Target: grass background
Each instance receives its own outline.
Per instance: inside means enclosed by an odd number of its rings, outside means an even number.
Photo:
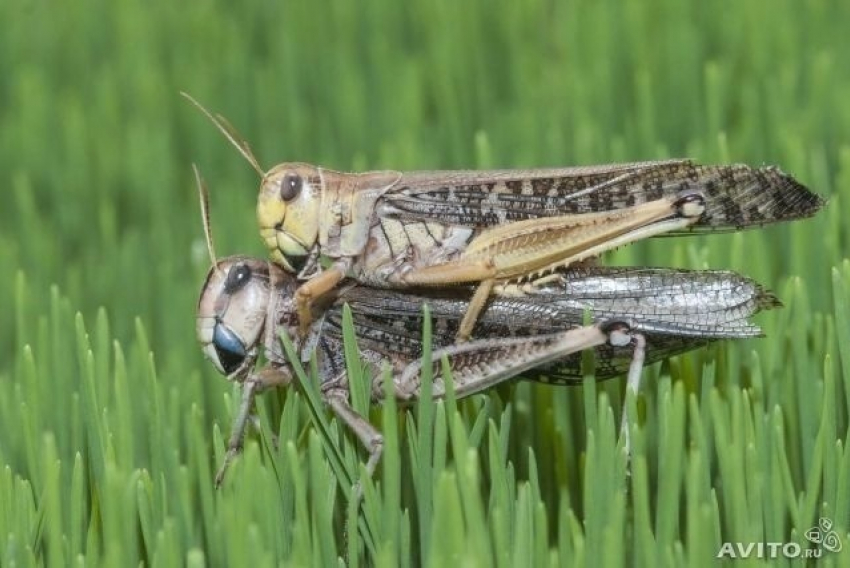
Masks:
[[[722,541],[804,543],[803,532],[827,515],[845,543],[842,554],[824,553],[824,565],[850,565],[850,339],[848,229],[843,220],[850,191],[850,4],[836,0],[645,1],[441,0],[406,2],[164,2],[82,0],[72,5],[36,0],[0,2],[0,439],[0,565],[338,565],[342,562],[385,565],[711,565]],[[778,291],[787,308],[758,317],[769,337],[704,350],[649,371],[636,407],[641,418],[630,477],[615,447],[623,381],[566,390],[522,383],[456,404],[421,404],[408,413],[374,412],[389,444],[375,483],[367,483],[363,513],[356,518],[345,497],[363,455],[335,424],[316,430],[304,396],[266,396],[260,406],[264,435],[254,437],[218,493],[210,485],[237,396],[203,359],[194,338],[194,309],[207,265],[190,165],[197,161],[211,185],[213,224],[220,253],[264,253],[254,225],[255,175],[208,123],[177,94],[185,89],[238,126],[266,168],[278,161],[306,160],[342,169],[554,166],[687,156],[700,160],[779,164],[832,201],[815,220],[737,235],[656,241],[617,252],[610,262],[737,269]],[[279,452],[268,445],[271,431],[282,437]]]

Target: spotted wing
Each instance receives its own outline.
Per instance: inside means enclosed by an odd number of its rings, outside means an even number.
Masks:
[[[706,197],[706,210],[701,220],[682,232],[718,232],[735,230],[813,216],[826,201],[793,178],[772,166],[756,168],[741,164],[725,165],[699,165],[689,160],[665,161],[558,169],[424,172],[406,173],[394,187],[381,198],[378,209],[381,215],[409,221],[429,221],[480,228],[514,221],[572,214],[617,210],[689,191],[700,191]]]

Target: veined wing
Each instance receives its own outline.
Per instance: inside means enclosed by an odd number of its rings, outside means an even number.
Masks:
[[[570,214],[616,210],[688,191],[699,191],[706,197],[706,211],[700,220],[683,232],[728,231],[813,216],[823,205],[825,200],[774,166],[755,168],[744,164],[722,165],[699,165],[689,160],[665,161],[555,169],[523,170],[408,172],[378,202],[378,214],[405,220],[434,221],[449,224],[477,227],[486,227],[513,221]]]
[[[717,339],[761,336],[761,329],[747,320],[753,313],[779,305],[778,299],[751,280],[729,271],[693,271],[669,269],[593,267],[560,271],[543,282],[505,288],[490,303],[474,329],[473,338],[530,336],[561,331],[582,325],[586,312],[594,322],[615,319],[628,322],[634,330],[647,336],[647,361],[652,362],[699,347]],[[362,351],[380,355],[393,361],[410,362],[421,356],[422,304],[428,303],[432,315],[433,347],[437,349],[452,344],[471,292],[466,288],[432,289],[404,292],[356,287],[347,291],[326,317],[323,334],[335,340],[341,340],[342,330],[340,303],[344,301],[351,305],[357,338]],[[625,372],[631,359],[631,347],[596,347],[597,377],[608,378]],[[581,378],[581,356],[575,355],[533,374],[533,378],[547,382],[572,382]]]
[[[749,323],[748,318],[758,312],[781,305],[776,296],[751,279],[731,271],[636,267],[578,267],[559,271],[550,276],[522,285],[509,285],[495,291],[497,295],[506,296],[502,301],[493,303],[492,317],[503,311],[502,319],[508,321],[521,316],[510,312],[510,296],[515,293],[521,302],[544,305],[557,318],[563,313],[589,311],[597,321],[615,318],[630,322],[644,330],[690,336],[700,336],[716,338],[736,338],[761,334],[759,328]],[[522,306],[513,309],[521,312]]]

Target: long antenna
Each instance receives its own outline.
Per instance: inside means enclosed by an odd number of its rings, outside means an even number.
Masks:
[[[217,114],[213,115],[202,105],[186,92],[181,91],[180,94],[203,113],[220,131],[248,162],[259,175],[261,179],[265,177],[265,172],[260,166],[249,145],[243,138],[223,116]]]
[[[202,221],[208,252],[213,268],[218,272],[220,272],[214,248],[209,212],[209,202],[208,191],[198,168],[195,164],[192,165],[198,189],[202,216]]]

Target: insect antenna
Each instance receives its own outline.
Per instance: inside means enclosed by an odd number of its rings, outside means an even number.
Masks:
[[[249,145],[230,123],[222,116],[218,114],[214,115],[187,93],[181,91],[180,94],[203,113],[220,131],[248,162],[259,175],[262,179],[266,174],[260,166]]]
[[[203,179],[197,166],[193,164],[193,169],[198,189],[202,216],[202,220],[207,248],[213,268],[220,273],[214,247],[209,212],[209,202],[208,191]]]

